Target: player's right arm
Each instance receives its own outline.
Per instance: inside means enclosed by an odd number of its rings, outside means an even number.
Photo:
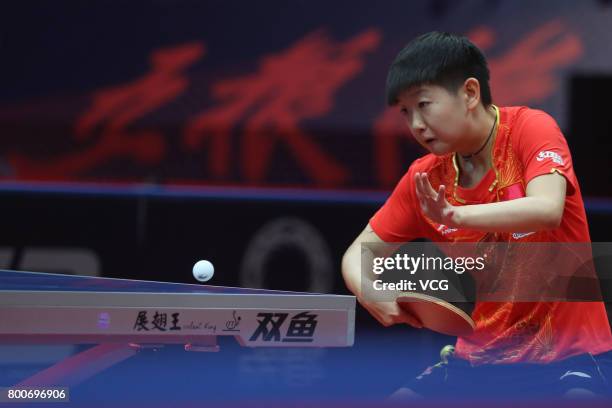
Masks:
[[[368,246],[363,246],[364,253],[362,254],[362,243],[382,243],[384,242],[374,231],[369,223],[349,247],[345,253],[342,260],[342,274],[348,289],[354,294],[361,305],[377,320],[384,326],[388,326],[399,323],[407,323],[415,327],[422,327],[422,325],[417,319],[403,311],[396,302],[384,302],[366,298],[363,294],[362,289],[365,285],[371,285],[375,279],[373,272],[364,267],[363,274],[361,264],[362,260],[371,266],[374,255]]]

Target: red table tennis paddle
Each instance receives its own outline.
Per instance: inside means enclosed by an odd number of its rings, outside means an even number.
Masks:
[[[460,336],[472,333],[475,327],[474,322],[467,312],[457,306],[446,301],[435,297],[419,293],[407,292],[397,297],[396,301],[402,309],[419,320],[425,328],[444,334],[454,336]]]

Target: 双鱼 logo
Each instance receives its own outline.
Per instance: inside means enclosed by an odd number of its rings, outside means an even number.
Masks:
[[[317,324],[317,315],[307,312],[303,312],[293,316],[290,320],[286,331],[283,337],[283,326],[289,315],[288,313],[260,313],[257,315],[259,324],[257,328],[248,341],[257,341],[260,337],[262,341],[267,342],[273,341],[276,342],[312,342]]]

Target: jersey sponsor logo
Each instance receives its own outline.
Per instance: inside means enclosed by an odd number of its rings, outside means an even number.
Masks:
[[[536,232],[516,232],[512,234],[512,238],[517,240],[533,234]]]
[[[440,225],[437,230],[437,231],[441,233],[441,235],[445,235],[458,231],[458,229],[449,227],[443,224],[440,224]]]
[[[258,327],[249,339],[249,341],[257,341],[261,336],[261,340],[265,342],[292,342],[296,343],[305,342],[312,342],[317,324],[317,315],[307,311],[295,315],[290,319],[287,330],[283,337],[281,329],[286,320],[289,315],[288,313],[258,313]]]
[[[557,153],[550,151],[540,151],[538,155],[536,159],[536,160],[540,162],[546,159],[552,159],[553,162],[560,165],[564,165],[564,162],[561,156]]]

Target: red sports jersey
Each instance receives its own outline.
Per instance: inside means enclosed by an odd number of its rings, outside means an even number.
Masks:
[[[554,119],[544,112],[523,107],[498,108],[498,124],[492,151],[493,167],[474,188],[464,188],[458,185],[458,171],[455,154],[440,156],[429,154],[415,161],[400,181],[387,201],[370,220],[371,227],[382,240],[388,242],[405,242],[424,237],[435,242],[476,242],[480,241],[515,242],[522,240],[541,242],[590,242],[586,216],[578,182],[573,169],[569,148]],[[471,334],[457,339],[456,355],[475,364],[487,363],[548,362],[587,352],[597,354],[612,349],[612,338],[605,308],[603,302],[477,302],[472,314],[477,329]],[[560,227],[553,230],[536,232],[488,233],[450,228],[432,221],[422,214],[415,191],[414,176],[418,172],[427,172],[431,184],[436,192],[441,184],[446,185],[446,197],[451,205],[482,204],[525,197],[526,185],[536,176],[557,172],[567,179],[567,190],[564,213]]]

